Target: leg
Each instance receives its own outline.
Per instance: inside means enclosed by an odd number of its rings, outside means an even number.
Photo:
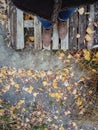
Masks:
[[[59,13],[58,21],[59,19],[58,31],[60,39],[62,39],[62,41],[65,37],[67,33],[67,21],[76,10],[76,8],[70,8],[65,10],[64,10]]]
[[[43,28],[42,32],[43,30],[42,35],[42,41],[44,45],[44,46],[48,47],[51,43],[52,30],[53,24],[49,21],[45,19],[38,17],[38,19],[41,23]]]

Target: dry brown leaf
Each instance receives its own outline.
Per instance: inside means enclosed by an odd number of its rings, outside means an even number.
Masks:
[[[28,40],[29,39],[32,43],[34,40],[34,36],[29,36]]]

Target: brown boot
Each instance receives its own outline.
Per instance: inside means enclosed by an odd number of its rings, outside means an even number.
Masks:
[[[58,26],[58,31],[59,37],[62,41],[66,36],[67,32],[67,21],[62,22],[64,21],[59,21]]]
[[[50,29],[44,29],[43,27],[43,32],[42,37],[43,45],[47,47],[51,44],[52,32],[52,28]]]

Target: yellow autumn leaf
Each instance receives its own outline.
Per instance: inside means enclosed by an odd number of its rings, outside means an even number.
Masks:
[[[60,126],[60,130],[64,130],[66,129],[62,126],[61,128]]]
[[[27,73],[28,76],[32,76],[32,71],[30,70],[28,70]]]
[[[87,33],[85,37],[85,38],[87,42],[91,41],[92,39]]]
[[[33,42],[34,40],[34,36],[29,36],[29,40]]]
[[[81,7],[81,9],[80,7],[78,11],[80,15],[83,15],[84,11],[85,11],[83,7]]]
[[[52,93],[48,94],[53,98],[56,98],[56,101],[59,101],[61,99],[62,95],[62,93]]]
[[[11,106],[10,109],[12,111],[16,108],[13,106]]]
[[[66,71],[63,70],[63,72],[62,70],[60,74],[62,75],[65,76],[67,75]]]
[[[53,85],[52,83],[53,87],[53,88],[57,89],[58,87],[56,78],[54,81],[53,79]]]
[[[88,27],[86,31],[88,34],[93,34],[95,32],[90,28]]]
[[[81,77],[79,81],[85,81],[85,78],[83,77]]]
[[[14,88],[19,88],[19,84],[16,83],[14,86],[16,87]]]
[[[98,58],[98,52],[96,52],[95,57]]]
[[[4,113],[4,109],[0,109],[0,115],[1,117]]]
[[[68,86],[67,89],[69,92],[71,90],[71,86]]]
[[[78,98],[77,103],[77,105],[82,105],[83,101],[81,98]]]
[[[43,86],[47,86],[48,84],[48,82],[47,81],[43,81]]]
[[[44,128],[44,130],[48,130],[48,128]]]
[[[90,61],[91,57],[90,52],[89,50],[83,50],[85,60]]]
[[[24,100],[19,100],[17,104],[18,108],[19,107],[24,103]]]
[[[35,87],[31,86],[27,88],[24,88],[22,89],[29,93],[31,94],[34,88]]]

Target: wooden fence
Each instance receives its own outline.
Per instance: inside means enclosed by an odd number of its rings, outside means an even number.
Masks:
[[[11,43],[13,47],[17,50],[25,48],[25,43],[24,39],[25,37],[24,32],[24,28],[33,28],[34,32],[34,49],[40,50],[42,49],[55,50],[62,49],[60,50],[74,49],[74,50],[86,48],[89,49],[91,49],[92,46],[94,41],[93,37],[94,33],[90,34],[89,35],[91,39],[92,40],[87,41],[85,37],[87,34],[86,30],[88,27],[93,30],[94,14],[94,5],[87,6],[82,8],[84,8],[84,13],[80,15],[78,11],[74,13],[72,17],[67,21],[67,24],[68,32],[64,40],[60,40],[58,34],[58,28],[56,23],[53,27],[53,34],[51,38],[52,42],[50,46],[49,47],[45,47],[42,42],[42,28],[41,24],[38,20],[36,16],[35,15],[33,20],[24,20],[24,12],[18,9],[10,2],[9,2],[7,10],[8,14],[8,25],[9,31],[11,35]]]

